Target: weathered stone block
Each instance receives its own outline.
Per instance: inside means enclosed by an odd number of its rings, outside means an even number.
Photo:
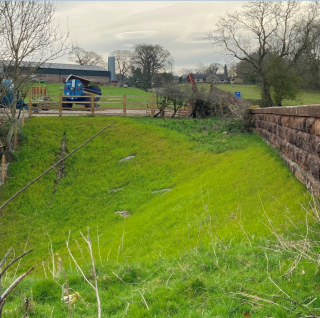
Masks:
[[[286,127],[291,128],[289,127],[290,125],[290,116],[281,116],[281,125]]]
[[[310,117],[312,118],[306,118],[305,132],[309,134],[313,134],[314,136],[315,132],[315,118]]]
[[[279,125],[281,125],[281,116],[279,115],[275,115],[275,123]]]
[[[285,130],[288,129],[280,125],[277,125],[277,135],[283,139],[286,139],[285,134]]]
[[[299,162],[297,160],[297,147],[296,147],[290,143],[289,142],[288,149],[288,154],[287,154],[289,158],[295,162]]]
[[[308,169],[312,175],[315,179],[319,180],[320,162],[319,158],[313,155],[309,155],[308,158],[307,163]]]
[[[297,148],[295,150],[296,160],[293,160],[296,162],[303,168],[306,170],[309,170],[308,161],[309,154],[301,149]]]
[[[286,132],[286,140],[290,143],[294,145],[295,145],[296,137],[296,131],[295,131],[291,129],[287,129]]]
[[[314,125],[314,135],[319,136],[320,136],[320,119],[316,119]]]
[[[312,151],[312,147],[311,143],[312,137],[311,135],[301,131],[298,131],[296,134],[295,145],[300,148],[309,153],[313,152]]]
[[[298,130],[303,131],[305,131],[306,119],[305,117],[299,117],[291,116],[289,122],[289,128]]]

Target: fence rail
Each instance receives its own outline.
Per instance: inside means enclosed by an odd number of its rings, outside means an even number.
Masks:
[[[148,96],[107,96],[101,95],[99,102],[95,101],[94,95],[88,96],[90,101],[63,100],[64,96],[62,94],[56,95],[47,95],[43,96],[30,93],[29,92],[28,112],[28,116],[37,115],[51,115],[58,114],[60,118],[64,114],[75,114],[75,111],[89,111],[93,114],[100,115],[110,115],[110,110],[119,110],[114,114],[125,116],[129,113],[133,116],[135,111],[141,112],[145,111],[145,116],[149,115],[154,118],[155,106],[155,99],[154,95]],[[67,107],[66,104],[73,104],[77,107]],[[137,99],[143,99],[150,99],[146,101],[137,101]],[[98,103],[106,106],[97,108]],[[122,105],[122,107],[109,107],[109,106]],[[53,98],[58,98],[58,100],[53,100]]]

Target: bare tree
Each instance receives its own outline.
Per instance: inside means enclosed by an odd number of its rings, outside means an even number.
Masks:
[[[146,86],[151,87],[151,82],[154,75],[159,72],[172,68],[174,61],[169,51],[162,46],[157,44],[158,45],[146,44],[140,44],[136,46],[133,55],[133,63],[135,67],[141,69],[144,80]]]
[[[126,76],[127,77],[128,77],[131,71],[132,65],[132,55],[133,55],[132,51],[128,50],[118,50],[111,52],[111,56],[115,56],[116,72],[116,73],[120,74],[121,80],[122,82]]]
[[[221,17],[217,23],[214,31],[207,33],[207,37],[214,45],[223,49],[224,53],[240,60],[249,62],[253,67],[259,76],[261,81],[263,106],[272,106],[273,103],[270,92],[270,84],[266,77],[265,61],[269,52],[276,54],[282,59],[290,59],[294,64],[307,47],[310,32],[313,28],[319,14],[319,3],[315,2],[304,3],[297,1],[251,1],[244,4],[240,12],[228,13]],[[255,58],[254,52],[258,52]]]
[[[174,117],[179,110],[180,109],[185,105],[188,94],[187,92],[188,88],[186,85],[180,85],[177,83],[168,83],[163,86],[163,88],[159,89],[156,90],[157,98],[157,105],[159,110],[158,114],[155,115],[155,117],[159,115],[166,108],[172,109],[173,113],[172,118]]]
[[[19,256],[8,262],[8,258],[13,251],[12,247],[9,250],[4,256],[0,262],[0,318],[2,317],[2,312],[6,299],[10,294],[23,279],[32,271],[33,271],[36,266],[34,266],[29,270],[17,278],[9,285],[4,292],[2,292],[1,287],[1,280],[3,276],[10,267],[19,260],[20,261],[25,255],[29,254],[32,250],[25,252]],[[25,310],[28,311],[28,308]]]
[[[191,73],[194,73],[195,71],[194,69],[186,68],[182,68],[178,73],[180,76],[185,75],[187,75]]]
[[[206,73],[206,71],[208,67],[208,65],[204,65],[203,63],[199,61],[195,68],[195,72],[202,74]]]
[[[56,4],[51,2],[42,1],[2,1],[0,4],[0,57],[2,74],[1,79],[1,97],[2,101],[6,98],[6,107],[2,109],[8,117],[10,125],[6,138],[6,143],[5,152],[10,153],[13,151],[12,142],[14,127],[17,123],[17,111],[16,107],[20,92],[28,85],[33,74],[35,72],[46,63],[49,63],[65,54],[68,47],[68,41],[69,33],[68,29],[63,31],[54,22],[54,16],[56,9]]]
[[[221,69],[222,69],[222,65],[219,63],[211,63],[207,68],[205,71],[205,73],[210,74],[216,74],[220,68]]]
[[[87,51],[82,48],[77,44],[73,44],[72,47],[71,51],[69,53],[69,59],[70,61],[80,65],[96,65],[106,69],[107,68],[107,64],[104,60],[103,56],[95,52],[91,51]]]
[[[234,61],[228,64],[229,75],[232,79],[232,77],[236,77],[237,75],[237,63]]]

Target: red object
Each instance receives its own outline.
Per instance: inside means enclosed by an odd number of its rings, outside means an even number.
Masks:
[[[245,312],[244,315],[244,317],[251,317],[249,313],[247,312]]]
[[[198,92],[198,90],[196,84],[194,80],[193,74],[191,72],[188,76],[190,83],[191,81],[193,91],[196,93]]]

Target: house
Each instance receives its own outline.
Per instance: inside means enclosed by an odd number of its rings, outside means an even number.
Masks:
[[[223,84],[229,84],[230,82],[226,76],[225,74],[203,74],[195,73],[197,74],[193,74],[194,79],[196,83],[206,83]]]
[[[172,76],[172,81],[175,82],[179,82],[179,76]]]
[[[206,82],[208,83],[221,84],[230,84],[230,82],[226,75],[224,74],[211,74],[206,78]]]
[[[245,81],[241,78],[237,77],[235,78],[231,78],[230,80],[232,85],[233,84],[243,84],[244,82]]]

